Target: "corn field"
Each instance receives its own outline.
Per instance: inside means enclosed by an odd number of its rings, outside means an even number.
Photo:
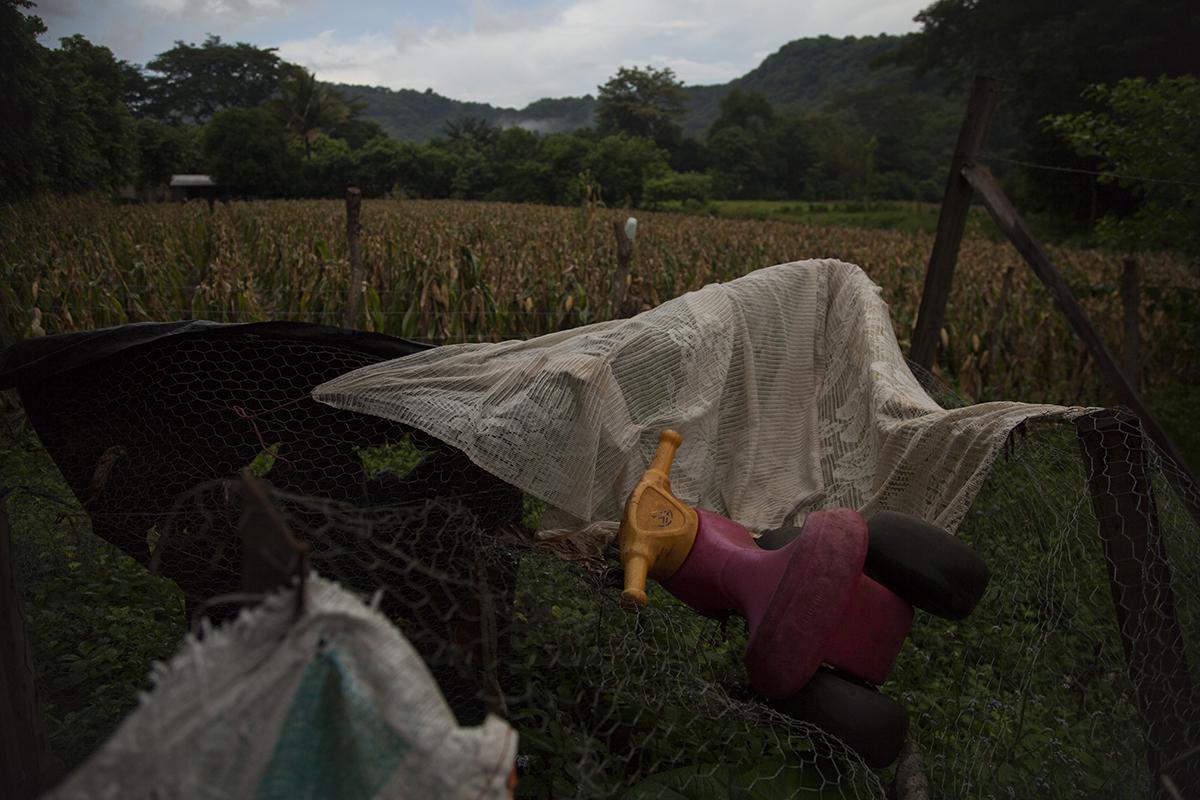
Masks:
[[[223,321],[296,320],[341,325],[349,288],[344,205],[335,201],[276,201],[218,204],[115,206],[101,199],[76,197],[0,207],[0,335],[5,340],[134,322],[197,318]],[[612,223],[627,214],[602,208],[568,208],[471,202],[382,200],[363,203],[361,244],[366,270],[357,328],[440,343],[529,337],[610,318],[616,259]],[[1106,399],[1085,353],[1015,250],[1006,243],[975,236],[964,241],[942,336],[941,374],[968,398],[1099,404]],[[859,265],[883,288],[902,347],[907,348],[933,237],[923,234],[641,212],[628,293],[644,309],[691,290],[779,262],[833,256]],[[1163,387],[1200,371],[1196,346],[1200,278],[1193,267],[1168,254],[1139,255],[1144,375],[1147,388]],[[1121,254],[1051,247],[1052,256],[1115,351],[1122,347]]]

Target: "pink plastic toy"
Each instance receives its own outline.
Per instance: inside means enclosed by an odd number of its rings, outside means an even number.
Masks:
[[[664,431],[650,467],[628,499],[618,538],[626,581],[621,601],[628,607],[646,606],[645,582],[648,576],[696,611],[709,616],[742,615],[748,623],[749,637],[744,657],[752,690],[781,710],[816,723],[853,746],[874,767],[892,762],[903,741],[908,719],[902,707],[870,688],[886,681],[911,626],[914,605],[945,617],[962,618],[975,606],[987,584],[988,570],[976,554],[948,533],[912,517],[891,513],[879,514],[869,523],[853,510],[838,507],[809,514],[803,527],[771,531],[757,541],[742,525],[710,511],[690,508],[672,495],[668,471],[682,438],[673,431]]]

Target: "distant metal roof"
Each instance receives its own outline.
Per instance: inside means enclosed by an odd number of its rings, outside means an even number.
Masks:
[[[217,185],[210,175],[198,174],[176,174],[171,176],[170,187],[212,187]]]

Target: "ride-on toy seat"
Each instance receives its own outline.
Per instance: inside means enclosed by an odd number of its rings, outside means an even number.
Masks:
[[[758,544],[744,526],[712,512],[687,506],[671,494],[669,471],[681,438],[675,431],[664,431],[655,457],[628,500],[618,536],[624,573],[623,605],[632,608],[646,604],[645,581],[649,576],[697,612],[714,617],[736,612],[747,620],[750,634],[744,656],[752,690],[784,712],[817,724],[843,739],[874,767],[894,761],[906,732],[907,716],[902,707],[870,688],[885,682],[913,621],[913,605],[943,616],[962,618],[978,603],[989,577],[986,566],[973,551],[944,531],[912,517],[893,513],[879,514],[869,523],[851,509],[837,508],[810,513],[803,527],[768,532]]]

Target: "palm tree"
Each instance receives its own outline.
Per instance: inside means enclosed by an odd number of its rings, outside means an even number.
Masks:
[[[316,136],[350,117],[354,110],[341,94],[316,80],[315,75],[302,67],[293,67],[280,83],[281,102],[289,127],[304,140],[306,158],[311,157],[311,143]]]

